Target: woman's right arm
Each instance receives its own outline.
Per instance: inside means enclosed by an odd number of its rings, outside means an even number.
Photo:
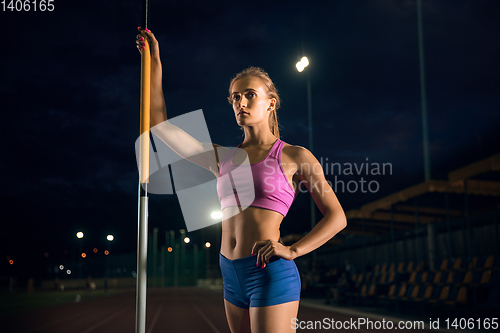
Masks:
[[[209,170],[217,176],[219,175],[218,163],[219,159],[229,150],[219,145],[210,143],[202,143],[180,128],[167,121],[166,108],[162,85],[162,67],[159,52],[159,44],[154,35],[151,31],[144,31],[149,41],[151,56],[151,93],[150,116],[150,123],[151,131],[180,156]],[[136,41],[138,49],[142,54],[144,40],[141,40],[142,36],[139,34]]]

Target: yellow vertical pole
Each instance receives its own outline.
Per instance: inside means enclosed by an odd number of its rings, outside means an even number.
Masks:
[[[147,255],[148,233],[148,198],[147,185],[149,182],[149,155],[150,137],[149,133],[150,129],[150,92],[151,62],[150,47],[144,31],[141,31],[145,41],[145,48],[142,53],[141,58],[141,82],[140,105],[140,136],[139,169],[139,190],[138,233],[137,264],[136,299],[136,333],[146,333],[146,305],[147,283]]]
[[[150,138],[149,134],[150,128],[150,99],[151,67],[151,62],[150,47],[144,31],[143,29],[142,34],[145,40],[145,48],[142,53],[141,58],[141,83],[140,106],[140,162],[140,183],[149,183],[149,152]]]

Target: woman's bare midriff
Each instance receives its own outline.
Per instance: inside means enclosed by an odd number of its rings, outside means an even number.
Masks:
[[[253,247],[256,241],[269,239],[278,241],[280,237],[280,225],[283,218],[281,214],[271,210],[255,207],[248,207],[241,212],[238,207],[228,207],[223,210],[221,249],[221,254],[225,257],[232,260],[250,256]]]

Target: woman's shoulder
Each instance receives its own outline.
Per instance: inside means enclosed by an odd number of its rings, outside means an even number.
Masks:
[[[298,145],[294,145],[287,143],[283,141],[283,147],[282,154],[286,155],[289,158],[295,160],[301,160],[308,159],[308,157],[313,156],[311,152],[306,148]]]

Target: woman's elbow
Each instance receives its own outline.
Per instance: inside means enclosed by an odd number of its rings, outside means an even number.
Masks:
[[[343,220],[342,229],[345,229],[347,226],[347,220],[345,215],[344,213]]]
[[[347,219],[345,214],[343,210],[337,211],[339,210],[328,210],[325,215],[329,215],[332,216],[334,221],[335,221],[336,226],[338,226],[339,230],[339,232],[347,227]]]
[[[346,228],[347,226],[347,220],[345,215],[344,212],[342,212],[339,217],[339,224],[341,229],[339,230],[342,230]]]

